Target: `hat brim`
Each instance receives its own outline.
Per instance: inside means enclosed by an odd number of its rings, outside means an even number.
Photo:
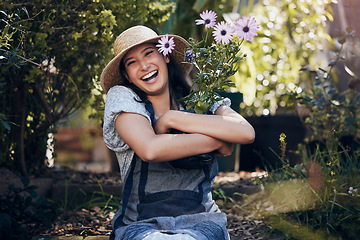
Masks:
[[[138,42],[135,44],[131,45],[124,49],[111,60],[106,66],[102,72],[100,78],[100,82],[102,89],[106,94],[110,88],[116,85],[122,85],[125,81],[124,77],[120,72],[119,66],[122,59],[127,52],[132,48],[141,44],[148,43],[152,43],[157,44],[162,36],[152,38],[142,41]],[[174,37],[175,48],[170,54],[173,60],[175,60],[180,67],[182,71],[185,75],[189,74],[192,68],[192,64],[184,63],[185,55],[185,51],[189,46],[188,42],[180,36],[167,34],[169,38]]]

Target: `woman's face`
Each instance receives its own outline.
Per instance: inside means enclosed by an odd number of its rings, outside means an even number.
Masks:
[[[129,82],[134,84],[142,90],[148,95],[156,95],[168,90],[168,74],[167,63],[169,62],[169,58],[164,56],[160,53],[155,45],[151,43],[147,43],[134,47],[127,52],[123,58],[125,69],[125,76]]]

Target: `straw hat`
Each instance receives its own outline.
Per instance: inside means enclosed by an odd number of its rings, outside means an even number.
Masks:
[[[143,43],[154,43],[158,44],[158,40],[163,36],[160,36],[150,28],[143,26],[135,26],[126,30],[119,35],[116,40],[114,44],[114,53],[115,57],[110,61],[104,69],[100,77],[100,81],[102,89],[107,93],[110,88],[116,85],[120,85],[124,83],[124,78],[120,72],[119,67],[121,60],[124,56],[128,50],[135,46],[139,45]],[[184,73],[187,74],[190,72],[192,65],[190,64],[183,63],[184,61],[185,49],[189,47],[189,45],[187,41],[181,37],[176,35],[172,35],[168,34],[169,38],[173,37],[175,44],[175,48],[170,55],[172,56],[172,59],[176,61]]]

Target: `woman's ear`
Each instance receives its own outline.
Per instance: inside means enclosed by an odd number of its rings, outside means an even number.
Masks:
[[[164,56],[166,64],[167,63],[171,62],[170,61],[170,58],[166,55],[167,56]]]

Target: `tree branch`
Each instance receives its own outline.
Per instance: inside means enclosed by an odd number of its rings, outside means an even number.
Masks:
[[[32,84],[31,83],[32,89],[33,87],[34,92],[40,101],[41,105],[43,108],[45,112],[46,117],[50,124],[50,125],[54,123],[54,117],[51,109],[45,97],[45,96],[40,88],[36,82]]]

